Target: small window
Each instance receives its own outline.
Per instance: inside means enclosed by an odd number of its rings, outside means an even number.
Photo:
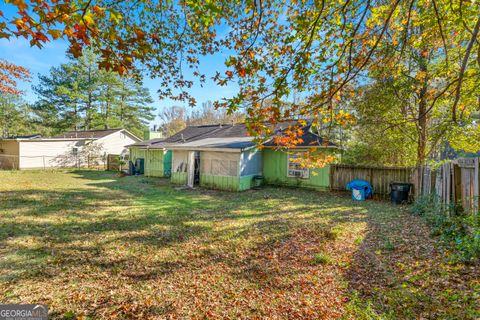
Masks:
[[[77,147],[73,147],[72,149],[72,153],[73,155],[77,155],[78,153],[78,148]]]
[[[307,179],[309,178],[309,169],[301,166],[302,165],[294,160],[299,159],[300,159],[302,155],[296,154],[289,154],[288,157],[288,171],[287,176],[290,177],[294,177],[298,178]]]

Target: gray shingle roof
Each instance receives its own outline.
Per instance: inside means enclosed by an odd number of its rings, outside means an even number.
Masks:
[[[242,138],[249,137],[246,123],[235,124],[190,126],[175,134],[170,137],[163,139],[153,139],[133,144],[129,146],[137,146],[141,148],[162,149],[173,145],[186,144],[195,141],[209,139],[217,138],[217,148],[235,148],[242,149],[255,145],[251,141],[247,143]],[[304,128],[304,134],[302,137],[303,142],[296,147],[319,146],[325,147],[326,146],[332,147],[337,146],[331,142],[325,143],[323,139],[310,131],[309,125]],[[276,125],[274,130],[276,135],[280,135],[287,127],[295,125],[298,121],[285,121]],[[271,141],[264,144],[271,147],[276,145]],[[231,138],[239,138],[236,144]],[[225,139],[222,144],[221,139]]]
[[[30,135],[25,135],[9,136],[4,138],[0,138],[1,139],[33,139],[39,138],[43,137],[39,134],[34,134]]]
[[[71,131],[60,134],[52,137],[53,138],[85,138],[98,139],[106,136],[118,131],[123,130],[122,128],[117,128],[115,129],[91,130],[81,131]]]
[[[303,134],[300,138],[302,139],[302,142],[296,145],[297,149],[299,147],[337,147],[337,145],[329,141],[327,141],[321,137],[311,132],[311,127],[312,126],[308,125],[302,128],[304,133]],[[269,147],[273,147],[278,146],[271,140],[264,144],[264,146]]]
[[[150,146],[156,144],[160,144],[166,139],[164,138],[154,138],[156,139],[152,139],[143,141],[141,141],[127,146],[129,147],[133,146],[140,147],[145,147]]]
[[[184,143],[169,144],[168,148],[174,149],[200,150],[201,149],[239,149],[241,150],[255,146],[255,144],[252,140],[254,139],[250,137],[232,137],[228,138],[210,138],[202,139]]]

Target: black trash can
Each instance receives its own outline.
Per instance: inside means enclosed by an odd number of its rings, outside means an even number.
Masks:
[[[264,177],[260,175],[257,175],[253,177],[253,189],[257,190],[261,188],[263,184],[264,178]]]
[[[401,182],[394,182],[390,183],[390,197],[392,202],[396,204],[398,204],[407,203],[409,198],[409,194],[411,187],[411,183]]]

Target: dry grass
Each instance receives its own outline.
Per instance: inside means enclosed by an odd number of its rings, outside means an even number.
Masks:
[[[53,318],[223,319],[258,318],[278,319],[295,318],[324,319],[343,318],[474,318],[479,316],[479,271],[475,266],[449,265],[444,251],[438,249],[422,221],[388,204],[376,202],[356,203],[341,195],[302,190],[269,188],[259,191],[232,193],[203,190],[175,190],[163,179],[136,177],[119,178],[110,173],[87,171],[68,172],[0,172],[0,302],[48,303]]]

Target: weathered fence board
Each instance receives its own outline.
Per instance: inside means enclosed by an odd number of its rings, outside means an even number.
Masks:
[[[462,159],[459,159],[455,161],[458,166],[460,170],[461,181],[458,184],[461,189],[457,196],[456,201],[462,205],[465,210],[470,211],[478,212],[479,186],[479,158],[466,158]]]
[[[107,170],[110,171],[119,171],[127,169],[129,167],[126,164],[122,166],[121,164],[120,157],[119,155],[109,154],[108,153],[107,160]],[[121,160],[128,163],[128,155],[125,155],[123,159]]]
[[[374,190],[374,195],[383,197],[387,197],[390,192],[390,183],[395,182],[406,182],[414,184],[414,191],[417,184],[414,180],[416,174],[417,168],[407,167],[375,167],[361,166],[341,165],[337,164],[331,166],[330,175],[331,173],[331,189],[336,190],[345,190],[348,183],[353,180],[360,179],[370,182]]]
[[[379,167],[340,165],[336,164],[331,166],[330,186],[334,190],[345,190],[347,183],[355,179],[361,179],[370,182],[374,190],[374,195],[384,197],[389,195],[391,182],[407,182],[413,185],[412,197],[416,198],[422,196],[436,194],[442,205],[449,206],[453,204],[462,206],[465,211],[478,213],[480,206],[479,202],[480,192],[480,158],[463,158],[444,163],[435,169],[429,166],[409,167]]]

